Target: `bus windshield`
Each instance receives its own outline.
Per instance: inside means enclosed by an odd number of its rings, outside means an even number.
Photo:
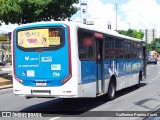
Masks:
[[[59,48],[63,46],[64,44],[64,32],[63,28],[40,28],[38,29],[27,29],[19,31],[18,32],[17,38],[18,36],[17,41],[17,47],[22,50],[25,51],[33,51],[38,49],[42,50],[46,49],[44,50],[49,50]]]

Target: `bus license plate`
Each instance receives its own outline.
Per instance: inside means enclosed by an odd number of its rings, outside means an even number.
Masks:
[[[36,85],[37,86],[41,87],[46,86],[46,82],[40,83],[41,82],[37,82]]]

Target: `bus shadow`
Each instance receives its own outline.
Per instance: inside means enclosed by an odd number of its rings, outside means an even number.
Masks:
[[[20,111],[20,112],[31,113],[38,113],[45,114],[43,115],[47,117],[50,116],[52,117],[57,116],[80,116],[88,111],[101,105],[107,102],[105,101],[101,101],[96,98],[97,99],[91,98],[80,98],[72,99],[66,98],[68,99],[57,98],[59,99],[54,99],[49,101],[34,105],[26,108]]]
[[[76,98],[68,99],[70,98],[65,99],[59,98],[50,100],[50,101],[45,102],[34,105],[26,108],[20,111],[20,112],[35,113],[41,113],[45,115],[43,116],[52,116],[50,117],[59,116],[72,116],[70,117],[79,116],[77,117],[86,116],[94,116],[95,114],[90,111],[90,110],[107,103],[108,101],[106,100],[108,99],[103,96],[95,98]],[[131,87],[118,91],[116,95],[116,98],[118,98],[134,91],[138,89],[138,88],[134,86],[132,87]],[[141,83],[140,86],[140,88],[145,86],[146,85],[145,83]]]
[[[121,90],[116,93],[116,98],[120,97],[132,92],[137,90],[141,88],[146,86],[148,84],[146,83],[140,83],[140,85],[138,86],[134,85],[136,86],[132,86]]]

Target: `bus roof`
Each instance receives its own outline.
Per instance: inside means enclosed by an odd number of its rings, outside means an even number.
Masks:
[[[87,29],[102,33],[107,34],[112,36],[116,36],[117,37],[131,40],[136,41],[144,41],[144,40],[131,37],[120,34],[118,32],[111,30],[100,27],[93,26],[82,24],[77,24],[78,27],[81,28]]]
[[[37,24],[38,25],[42,24],[55,23],[59,24],[61,23],[66,24],[70,26],[76,26],[74,27],[85,29],[94,31],[106,34],[113,36],[115,36],[121,38],[127,39],[135,41],[140,41],[138,42],[143,41],[144,41],[144,40],[131,37],[120,34],[118,32],[111,30],[100,27],[88,25],[83,24],[78,22],[68,21],[44,21],[40,22],[37,22],[25,24],[20,25],[16,28],[14,29],[18,29],[17,28],[29,25],[33,25]]]

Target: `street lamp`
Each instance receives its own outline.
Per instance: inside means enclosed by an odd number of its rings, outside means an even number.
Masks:
[[[107,21],[108,29],[112,30],[111,29],[111,21],[109,20]]]

